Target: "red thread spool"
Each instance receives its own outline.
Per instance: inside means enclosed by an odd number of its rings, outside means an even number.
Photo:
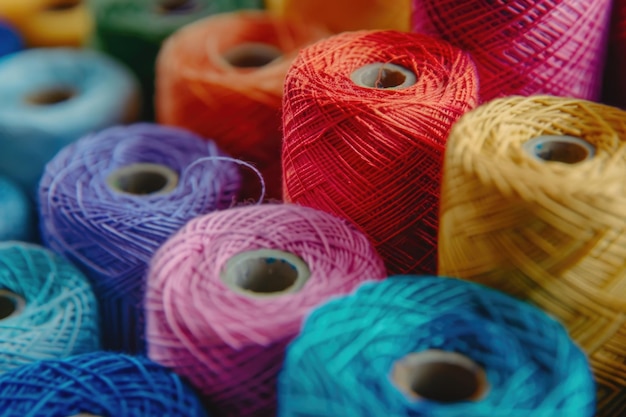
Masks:
[[[254,164],[264,176],[268,197],[281,198],[281,178],[280,155],[282,137],[280,126],[284,76],[301,47],[320,38],[322,34],[311,27],[294,24],[264,12],[237,12],[212,16],[182,28],[166,41],[157,59],[156,102],[157,119],[161,123],[186,128],[214,141],[231,156]],[[257,200],[260,190],[258,177],[245,169],[242,197]]]
[[[545,94],[595,100],[600,97],[609,21],[612,0],[413,0],[413,31],[438,36],[471,53],[479,70],[481,87],[481,99],[485,101],[504,96]]]
[[[392,274],[415,272],[435,273],[436,269],[436,245],[441,174],[444,148],[451,125],[464,113],[477,105],[478,87],[476,70],[469,55],[446,42],[428,36],[392,31],[344,32],[303,50],[287,75],[283,111],[284,144],[283,149],[284,200],[320,209],[351,220],[368,235],[385,261],[388,271]]]

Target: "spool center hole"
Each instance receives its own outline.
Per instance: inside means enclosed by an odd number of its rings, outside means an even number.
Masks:
[[[5,295],[0,295],[0,321],[12,315],[17,310],[17,305],[14,299]]]
[[[480,382],[478,376],[475,372],[460,365],[452,363],[438,362],[429,362],[418,365],[414,370],[414,374],[410,384],[412,391],[419,396],[431,400],[444,403],[449,403],[467,400],[473,397],[480,387]]]
[[[160,0],[158,6],[158,10],[162,13],[166,14],[171,13],[178,13],[191,11],[195,8],[196,4],[193,0]]]
[[[63,11],[72,9],[80,5],[81,4],[81,0],[61,0],[51,4],[46,7],[46,10],[51,11]]]
[[[223,54],[223,58],[232,66],[240,68],[258,68],[267,65],[280,57],[282,53],[279,49],[273,46],[259,43],[248,43],[230,49],[230,50]]]
[[[127,193],[137,195],[144,195],[156,193],[164,189],[168,182],[168,179],[163,174],[156,172],[136,172],[120,175],[116,180],[115,186],[121,191]]]
[[[45,90],[32,94],[26,98],[26,101],[31,104],[44,106],[47,105],[52,105],[60,103],[67,101],[72,98],[76,94],[72,90],[64,88],[55,88],[51,89]]]
[[[294,285],[298,278],[298,272],[295,267],[288,262],[284,260],[273,258],[256,258],[254,259],[247,259],[237,264],[233,271],[236,277],[235,284],[241,289],[257,293],[274,293],[284,291]]]
[[[406,80],[406,76],[401,72],[391,69],[381,68],[377,75],[376,79],[372,80],[372,87],[377,88],[383,89],[396,87],[403,84]]]
[[[590,157],[590,153],[589,149],[579,144],[565,141],[553,141],[544,143],[535,147],[535,155],[542,160],[560,162],[570,164],[574,164],[582,161]]]

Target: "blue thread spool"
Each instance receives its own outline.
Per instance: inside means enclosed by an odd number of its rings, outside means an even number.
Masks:
[[[45,164],[63,147],[90,132],[135,119],[138,109],[138,94],[136,82],[127,69],[104,55],[93,51],[61,48],[42,48],[22,51],[0,60],[0,151],[0,173],[14,180],[30,194],[34,195]]]
[[[7,178],[0,176],[0,241],[18,240],[19,241],[28,241],[34,237],[35,223],[35,211],[30,201],[23,191],[14,183]]]
[[[105,352],[96,352],[59,360],[42,361],[13,371],[0,376],[0,417],[66,417],[89,416],[112,417],[206,417],[207,415],[195,393],[175,374],[143,357],[135,357]]]
[[[96,300],[89,283],[82,273],[69,263],[45,249],[36,245],[14,242],[2,242],[0,246],[0,374],[43,359],[60,358],[93,351],[100,349],[99,329]]]
[[[341,415],[353,417],[403,416],[420,417],[479,417],[565,416],[589,417],[595,414],[595,388],[585,355],[569,338],[563,327],[538,309],[485,287],[454,279],[406,276],[390,278],[380,283],[362,285],[354,295],[332,301],[314,311],[305,323],[301,335],[290,345],[279,382],[279,417],[327,417]]]

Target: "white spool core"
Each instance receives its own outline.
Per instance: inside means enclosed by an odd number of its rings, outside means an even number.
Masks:
[[[417,82],[417,76],[410,70],[401,66],[389,63],[378,62],[363,66],[352,72],[351,79],[354,83],[362,87],[377,89],[395,90],[408,88]]]
[[[33,105],[42,106],[54,105],[68,101],[76,95],[76,93],[73,89],[66,87],[53,87],[43,90],[37,91],[25,97],[25,101],[29,104]]]
[[[170,168],[164,165],[149,163],[137,163],[123,167],[112,172],[107,179],[107,185],[116,192],[138,196],[164,194],[171,192],[177,187],[179,178],[178,174]]]
[[[428,350],[423,352],[410,354],[395,362],[392,372],[392,380],[398,389],[406,395],[416,400],[427,400],[445,403],[450,403],[464,401],[478,401],[485,397],[489,389],[487,378],[483,369],[477,364],[466,356],[457,353],[438,350]]]
[[[595,154],[595,147],[590,143],[580,138],[563,135],[545,135],[531,139],[523,144],[523,149],[533,157],[540,160],[550,162],[559,162],[569,164],[575,164],[593,158]]]
[[[310,270],[304,261],[299,257],[293,254],[278,250],[262,249],[238,254],[229,259],[222,271],[220,277],[227,287],[236,292],[255,298],[274,296],[298,292],[305,284],[310,276]]]
[[[19,295],[4,289],[0,289],[0,321],[16,316],[22,313],[26,306],[26,302],[24,298]]]
[[[258,68],[267,65],[281,57],[283,53],[280,49],[270,44],[250,42],[248,43],[243,43],[228,50],[222,56],[225,61],[231,66],[239,68]]]

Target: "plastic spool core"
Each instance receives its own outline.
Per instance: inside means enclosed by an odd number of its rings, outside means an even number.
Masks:
[[[60,0],[58,1],[46,6],[46,10],[49,11],[64,11],[72,9],[80,5],[81,4],[81,0]]]
[[[417,82],[417,78],[416,74],[406,68],[393,64],[380,62],[365,65],[353,71],[350,77],[353,82],[359,86],[368,88],[379,89],[387,89],[394,90],[407,88],[413,85]]]
[[[424,352],[409,354],[395,363],[392,373],[392,379],[400,390],[407,395],[415,399],[423,399],[446,403],[465,401],[476,401],[482,399],[488,391],[488,385],[485,372],[480,366],[467,357],[457,353],[435,350],[429,350]]]
[[[160,0],[158,6],[158,12],[165,14],[169,14],[182,13],[189,12],[195,9],[197,5],[194,0]]]
[[[6,290],[0,290],[0,321],[20,314],[24,310],[26,303],[24,298],[16,294]]]
[[[76,93],[72,90],[68,88],[58,87],[60,88],[52,88],[36,92],[30,95],[26,98],[26,102],[30,104],[44,106],[48,105],[52,105],[64,102],[74,97]]]
[[[293,254],[277,250],[262,249],[238,254],[230,258],[221,272],[221,278],[228,288],[238,293],[257,298],[294,293],[301,289],[310,277],[310,271],[304,260]]]
[[[242,68],[258,68],[269,64],[282,56],[282,51],[276,47],[268,44],[250,42],[252,43],[243,43],[228,50],[222,55],[224,60],[233,67]]]
[[[151,195],[168,193],[174,190],[178,184],[178,175],[175,171],[168,167],[163,165],[147,163],[138,163],[129,165],[112,172],[107,179],[108,186],[117,192],[134,195]]]
[[[583,139],[571,136],[550,136],[546,135],[537,137],[526,142],[523,146],[524,150],[536,158],[544,161],[553,162],[559,162],[569,164],[575,164],[593,158],[595,154],[595,147],[591,144]]]

